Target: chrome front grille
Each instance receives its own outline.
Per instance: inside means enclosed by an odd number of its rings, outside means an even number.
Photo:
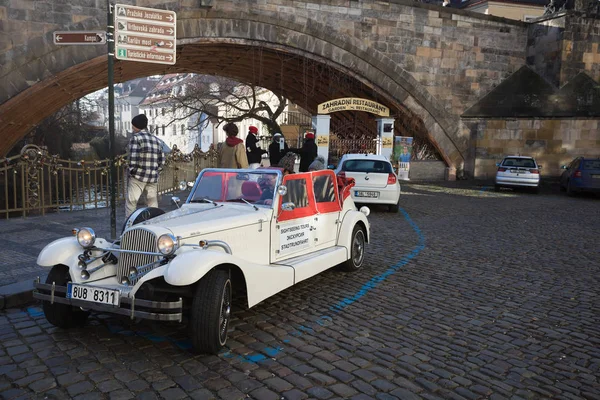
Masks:
[[[142,228],[126,231],[121,238],[121,243],[120,248],[124,250],[130,250],[142,252],[157,252],[157,240],[156,235],[152,232]],[[130,271],[131,267],[140,267],[156,261],[160,257],[151,255],[130,253],[121,253],[119,259],[117,269],[117,277],[120,282],[123,277],[129,277],[132,285],[138,281],[140,276],[130,276]]]

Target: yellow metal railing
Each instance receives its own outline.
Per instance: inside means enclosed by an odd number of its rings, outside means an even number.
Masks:
[[[109,186],[109,160],[79,161],[59,159],[57,155],[49,155],[45,149],[32,145],[26,145],[19,154],[0,161],[0,215],[6,218],[36,214],[44,214],[49,211],[108,207],[110,195]],[[212,148],[207,152],[202,152],[197,146],[190,154],[184,154],[175,147],[166,157],[166,162],[160,174],[158,189],[159,194],[171,193],[178,188],[180,180],[193,181],[202,169],[217,166],[217,152]],[[125,198],[126,186],[125,177],[127,169],[126,156],[119,156],[116,160],[117,171],[116,190],[116,200],[121,201]]]

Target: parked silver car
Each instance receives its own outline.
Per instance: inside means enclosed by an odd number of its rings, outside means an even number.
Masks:
[[[495,190],[499,191],[501,187],[524,188],[533,188],[537,194],[539,192],[540,178],[540,171],[541,167],[536,162],[534,158],[522,156],[506,156],[501,163],[495,164],[498,167],[495,180]]]

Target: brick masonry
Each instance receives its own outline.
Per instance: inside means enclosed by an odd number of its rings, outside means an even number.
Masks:
[[[503,119],[480,120],[464,122],[463,129],[471,133],[474,153],[473,177],[481,179],[494,178],[496,170],[495,163],[500,161],[503,156],[519,154],[535,157],[538,163],[543,166],[542,175],[547,176],[557,176],[561,174],[560,166],[567,164],[577,156],[600,157],[600,119],[517,119],[513,120]]]

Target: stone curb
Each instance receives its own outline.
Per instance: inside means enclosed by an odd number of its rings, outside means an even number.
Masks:
[[[33,295],[33,280],[28,280],[3,286],[0,286],[0,310],[17,307],[34,302]]]

